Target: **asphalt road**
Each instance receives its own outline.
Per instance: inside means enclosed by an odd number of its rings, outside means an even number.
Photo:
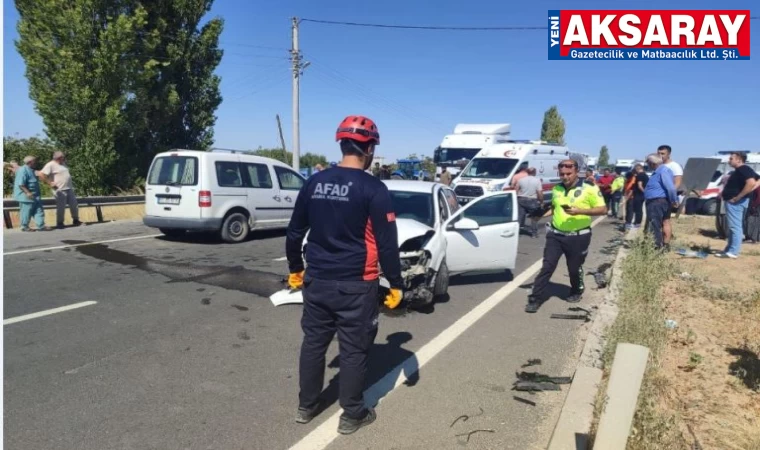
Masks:
[[[169,241],[137,222],[119,222],[41,233],[4,233],[4,448],[13,449],[287,449],[300,441],[307,448],[351,449],[366,448],[545,448],[567,390],[530,394],[511,390],[515,374],[528,359],[540,358],[543,365],[533,368],[552,375],[570,375],[587,325],[583,321],[549,319],[551,313],[567,312],[568,305],[589,308],[601,297],[587,276],[588,293],[579,305],[569,305],[556,296],[533,315],[524,314],[523,307],[532,276],[478,320],[463,328],[461,320],[497,291],[506,292],[541,257],[544,240],[521,237],[517,268],[512,274],[463,276],[452,279],[449,300],[423,312],[404,311],[381,315],[380,330],[372,356],[369,381],[380,400],[377,423],[352,435],[338,437],[334,429],[325,425],[340,410],[337,401],[309,425],[298,425],[293,420],[297,402],[297,363],[301,340],[300,305],[274,307],[265,296],[281,288],[286,271],[283,233],[259,233],[243,244],[229,245],[204,236],[183,241]],[[609,242],[621,236],[607,219],[596,226],[587,271],[615,259]],[[12,323],[7,320],[84,302],[97,303]],[[562,298],[569,289],[564,262],[560,262],[554,293]],[[326,377],[328,397],[335,399],[337,367],[330,367]],[[412,367],[419,353],[422,367],[411,377],[397,366]],[[328,354],[328,363],[338,354],[336,341]],[[460,415],[476,416],[450,425]],[[455,435],[488,428],[469,437]],[[392,389],[397,378],[407,382]],[[512,399],[516,395],[536,405]]]

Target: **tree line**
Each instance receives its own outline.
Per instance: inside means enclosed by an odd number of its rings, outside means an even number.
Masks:
[[[224,54],[218,43],[225,24],[221,17],[204,20],[214,0],[167,0],[146,2],[142,0],[70,0],[64,3],[57,0],[15,0],[20,19],[17,24],[19,37],[14,43],[25,64],[25,75],[29,82],[29,95],[44,124],[46,138],[4,138],[4,143],[11,146],[4,159],[23,158],[22,148],[46,161],[56,149],[66,153],[72,175],[82,195],[106,195],[141,184],[154,155],[176,148],[209,150],[213,144],[217,110],[223,99],[220,90],[220,77],[214,73]],[[546,112],[541,131],[542,139],[564,144],[565,123],[554,105]],[[261,153],[292,163],[292,155],[280,149],[257,149]],[[301,157],[304,168],[327,162],[323,156],[307,153]]]

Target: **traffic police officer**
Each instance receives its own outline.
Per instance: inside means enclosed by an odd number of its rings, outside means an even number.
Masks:
[[[308,179],[299,193],[287,231],[286,250],[290,273],[288,283],[293,290],[303,288],[303,313],[301,324],[304,335],[299,362],[300,393],[296,422],[308,423],[320,412],[324,404],[319,398],[323,388],[326,351],[336,332],[339,339],[340,371],[339,400],[343,409],[338,428],[338,433],[349,434],[376,420],[375,410],[365,407],[363,395],[369,352],[378,331],[378,313],[379,263],[391,287],[384,304],[392,309],[398,306],[402,298],[402,283],[397,229],[389,191],[382,181],[366,172],[372,163],[375,146],[379,145],[380,137],[376,124],[364,116],[348,116],[339,126],[336,134],[343,156],[341,163],[330,169],[316,173]],[[302,257],[302,243],[307,232],[309,232],[305,253],[306,269]]]
[[[535,280],[532,292],[524,311],[535,314],[544,300],[545,291],[562,255],[566,258],[571,285],[571,294],[567,302],[579,302],[584,289],[582,264],[584,264],[591,238],[591,216],[604,216],[607,211],[603,196],[598,186],[585,183],[579,176],[578,163],[574,160],[563,160],[558,167],[561,182],[552,189],[552,207],[544,216],[552,215],[552,222],[547,225],[546,241],[542,268]]]

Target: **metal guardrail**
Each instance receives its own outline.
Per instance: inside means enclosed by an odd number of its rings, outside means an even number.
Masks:
[[[131,196],[101,196],[83,197],[77,198],[77,202],[80,207],[95,207],[98,222],[104,222],[102,208],[103,206],[142,204],[145,202],[145,195],[133,195]],[[3,199],[3,211],[5,226],[8,229],[12,229],[13,225],[10,212],[19,210],[19,202],[15,200]],[[42,198],[42,205],[46,207],[56,206],[56,202],[55,198]]]

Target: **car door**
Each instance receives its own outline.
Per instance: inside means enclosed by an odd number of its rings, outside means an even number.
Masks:
[[[510,269],[515,268],[519,236],[519,225],[517,221],[517,201],[515,191],[502,191],[476,199],[463,207],[453,215],[445,225],[445,234],[447,243],[446,254],[448,269],[453,273]],[[463,219],[470,219],[477,225],[470,229],[457,229],[457,223],[464,224]]]
[[[280,207],[279,214],[280,218],[286,225],[290,221],[294,208],[297,196],[305,181],[302,175],[289,168],[281,166],[274,166],[276,176],[279,188],[279,195]]]
[[[279,226],[281,221],[281,203],[277,199],[279,195],[279,191],[275,188],[270,170],[268,164],[245,162],[241,163],[247,188],[247,206],[254,220],[253,227],[257,229]]]

